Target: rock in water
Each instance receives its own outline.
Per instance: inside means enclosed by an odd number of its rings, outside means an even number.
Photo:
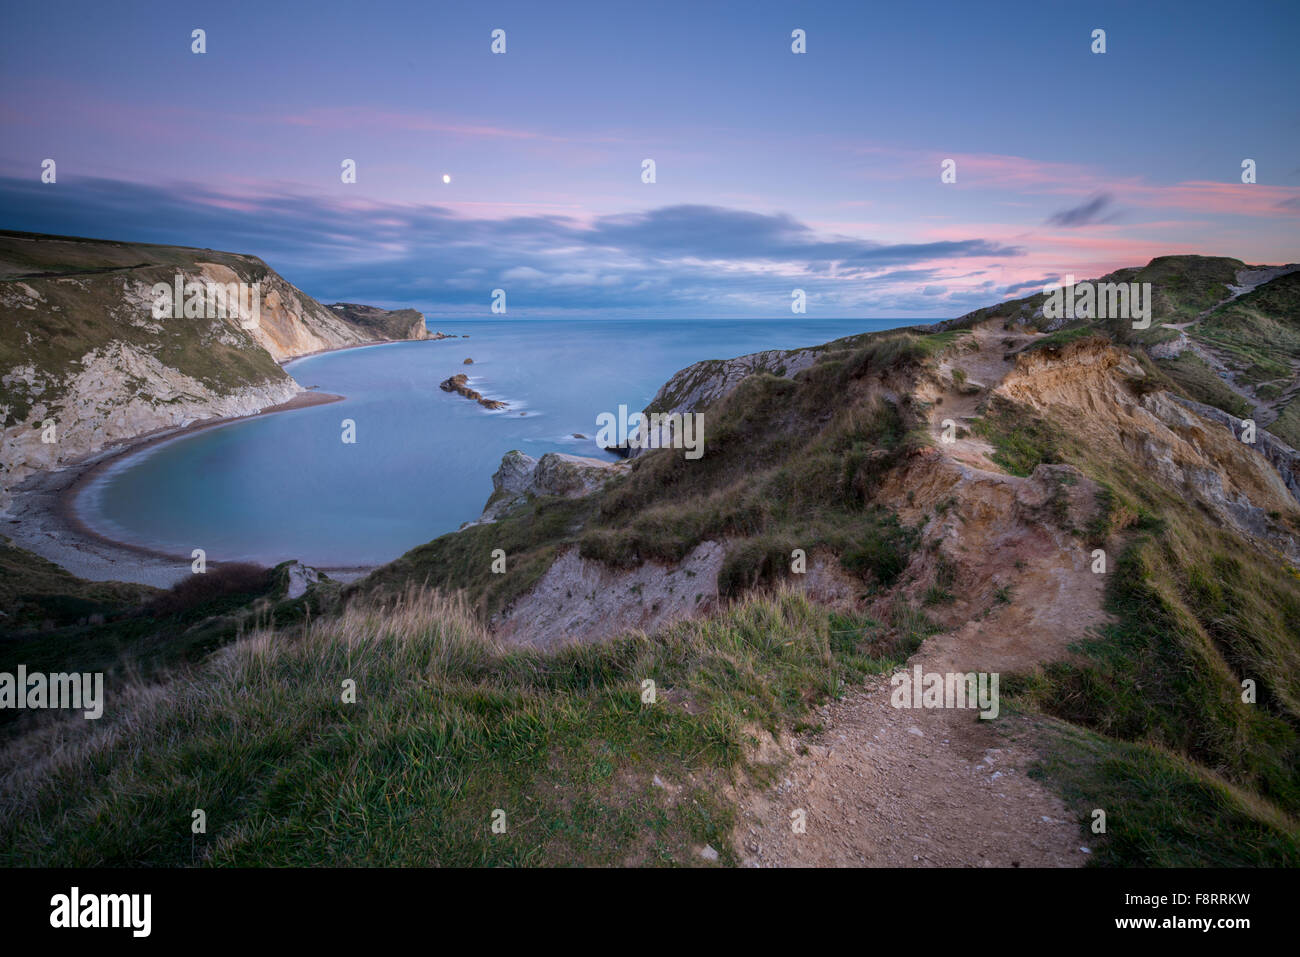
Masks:
[[[497,400],[485,399],[479,392],[468,387],[468,377],[462,373],[451,377],[441,383],[440,387],[443,391],[454,392],[474,401],[489,409],[503,409],[507,407],[507,403]]]

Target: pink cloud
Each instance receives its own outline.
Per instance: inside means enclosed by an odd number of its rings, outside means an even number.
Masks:
[[[1194,211],[1258,217],[1274,217],[1295,216],[1300,210],[1300,187],[1279,186],[1234,182],[1190,181],[1166,186],[1138,186],[1125,189],[1121,194],[1124,201],[1140,206],[1182,209]]]
[[[887,165],[862,171],[864,178],[883,179],[934,178],[937,183],[943,161],[951,158],[956,164],[956,186],[971,185],[1014,187],[1055,187],[1050,192],[1071,193],[1086,193],[1096,188],[1101,179],[1094,170],[1077,163],[1045,161],[1012,155],[911,149],[877,145],[855,145],[848,148],[852,154],[879,157],[885,161]]]

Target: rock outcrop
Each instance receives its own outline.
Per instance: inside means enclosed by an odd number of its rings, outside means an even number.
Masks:
[[[327,308],[358,329],[368,331],[378,340],[417,340],[434,338],[427,329],[423,314],[413,309],[407,309],[388,311],[375,307],[350,303],[334,303]],[[448,338],[439,333],[437,338]]]
[[[287,566],[286,598],[292,600],[304,596],[310,587],[320,582],[321,574],[318,569],[303,564],[297,561],[292,561]]]
[[[1054,422],[1068,426],[1074,436],[1096,449],[1112,448],[1143,468],[1152,480],[1201,505],[1223,525],[1237,530],[1249,540],[1268,544],[1296,564],[1300,564],[1300,549],[1287,530],[1270,516],[1296,513],[1294,451],[1263,430],[1257,430],[1255,444],[1241,442],[1242,421],[1224,412],[1186,400],[1162,390],[1133,389],[1146,375],[1134,356],[1097,338],[1075,342],[1057,351],[1045,350],[1024,354],[995,391]]]
[[[1256,427],[1254,449],[1271,464],[1293,497],[1300,503],[1300,453],[1268,431]],[[1210,421],[1220,423],[1236,438],[1240,439],[1246,432],[1244,421],[1218,408],[1171,395],[1172,400]]]
[[[447,392],[453,392],[473,401],[490,410],[507,409],[507,403],[499,400],[486,399],[477,391],[468,386],[468,375],[461,373],[448,378],[440,384],[440,389]]]
[[[791,350],[768,350],[725,360],[707,360],[695,363],[675,373],[659,390],[646,408],[645,412],[678,413],[703,410],[723,397],[748,376],[761,372],[787,378],[813,365],[826,346]]]
[[[606,481],[621,470],[622,464],[599,459],[552,452],[544,454],[539,460],[516,449],[505,454],[499,468],[492,478],[494,490],[478,520],[472,524],[481,524],[494,521],[504,512],[532,496],[545,495],[569,497],[581,497],[601,488]]]
[[[1293,449],[1261,429],[1253,446],[1240,442],[1241,420],[1174,395],[1148,374],[1145,356],[1099,336],[1037,348],[1044,335],[1031,329],[1009,332],[1000,316],[976,324],[909,387],[884,363],[862,377],[860,386],[888,399],[906,394],[930,420],[929,433],[937,435],[945,417],[964,423],[985,418],[990,400],[1005,401],[1062,429],[1104,458],[1135,464],[1144,476],[1196,504],[1219,525],[1299,566],[1300,553],[1287,524],[1296,517],[1300,469]],[[881,593],[869,611],[886,621],[898,596],[922,604],[941,573],[955,576],[965,597],[944,612],[969,621],[953,635],[978,635],[977,647],[992,647],[980,621],[993,608],[1009,630],[995,642],[998,653],[1030,662],[1045,646],[1025,639],[1033,633],[1060,636],[1051,654],[1064,654],[1072,634],[1103,621],[1102,578],[1088,571],[1092,553],[1081,537],[1102,512],[1099,485],[1072,464],[1039,464],[1028,477],[1009,474],[992,460],[996,449],[978,433],[963,430],[955,442],[921,447],[884,475],[873,499],[920,533],[926,547],[917,548],[900,589]],[[723,538],[699,542],[681,563],[641,562],[627,567],[607,565],[565,547],[535,586],[492,619],[495,632],[508,639],[548,646],[567,641],[588,641],[631,628],[653,629],[710,606],[717,597],[718,568],[735,543]],[[753,371],[788,377],[853,343],[846,341],[817,349],[761,353],[728,362],[703,362],[684,370],[660,391],[647,411],[695,412],[717,403]],[[521,453],[510,453],[494,478],[495,491],[482,520],[489,521],[510,505],[556,483],[539,479],[540,463]],[[825,575],[819,600],[853,598],[861,588]],[[997,602],[1014,588],[1020,599],[1011,610]]]
[[[675,566],[647,563],[630,570],[615,570],[597,561],[582,558],[575,547],[564,551],[526,596],[492,620],[493,633],[502,640],[546,649],[576,642],[593,642],[636,629],[652,632],[673,621],[695,616],[716,606],[718,571],[725,557],[725,547],[719,542],[705,541]]]
[[[769,350],[726,360],[704,360],[678,371],[661,387],[642,413],[646,415],[657,413],[665,415],[701,411],[728,394],[748,376],[758,373],[765,373],[788,378],[813,365],[825,349],[833,344],[792,350]],[[607,448],[611,452],[633,459],[648,449],[622,445]]]

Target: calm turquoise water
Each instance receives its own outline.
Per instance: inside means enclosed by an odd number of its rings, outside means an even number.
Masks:
[[[78,505],[84,520],[110,537],[185,555],[202,547],[210,560],[254,560],[270,564],[292,557],[324,567],[383,563],[478,516],[491,491],[491,477],[505,452],[517,448],[537,457],[548,450],[611,458],[595,446],[596,414],[625,405],[638,412],[673,373],[697,360],[731,357],[765,349],[812,345],[850,334],[914,324],[921,320],[858,320],[806,321],[492,320],[430,323],[433,328],[471,338],[393,344],[321,355],[290,364],[289,370],[301,384],[348,397],[342,402],[242,421],[161,444],[108,471],[83,494]],[[511,403],[508,412],[490,412],[463,397],[441,391],[437,384],[459,371],[469,373],[473,389]],[[343,419],[356,421],[356,444],[341,442]]]

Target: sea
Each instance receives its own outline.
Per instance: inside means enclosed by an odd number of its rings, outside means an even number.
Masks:
[[[347,397],[340,402],[250,418],[188,434],[125,456],[90,482],[74,506],[83,522],[112,539],[187,557],[200,547],[209,561],[253,561],[270,565],[289,558],[327,569],[381,564],[477,518],[492,491],[491,478],[506,451],[519,450],[536,457],[550,451],[614,459],[595,444],[598,414],[640,411],[675,372],[697,361],[818,344],[849,335],[932,322],[918,319],[794,319],[790,320],[540,319],[431,320],[429,327],[460,338],[403,342],[330,352],[290,362],[285,369],[303,385]],[[438,387],[442,381],[463,371],[473,389],[509,405],[498,412]]]

